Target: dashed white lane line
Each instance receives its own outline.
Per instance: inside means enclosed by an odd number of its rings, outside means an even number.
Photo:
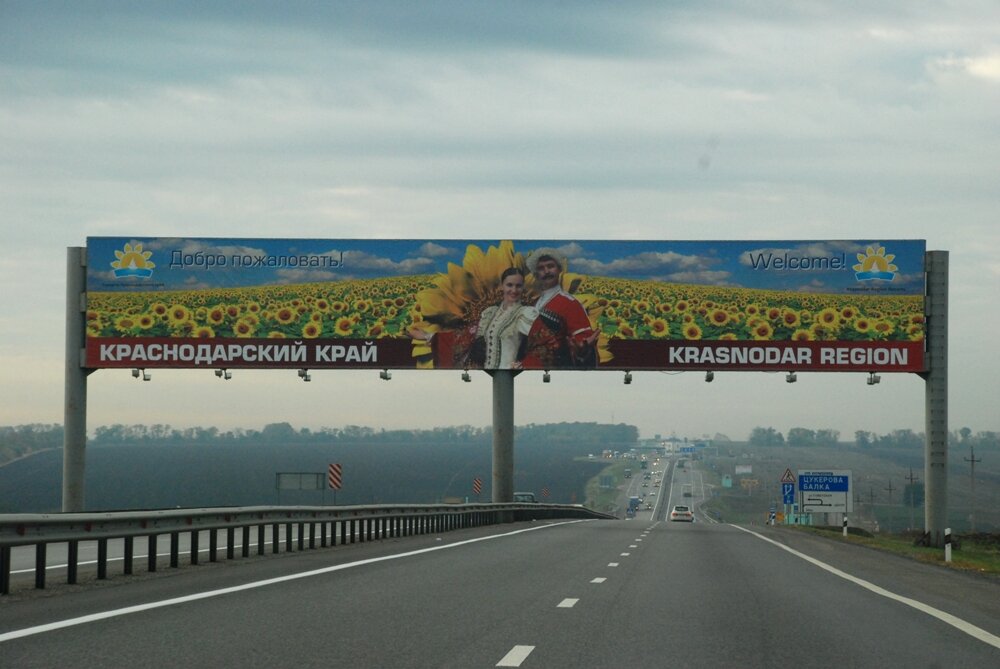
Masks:
[[[572,608],[580,600],[577,598],[569,598],[562,600],[557,606],[557,608]]]
[[[630,553],[628,552],[623,552],[619,555],[624,556],[630,556]]]
[[[630,544],[629,548],[632,549],[638,548],[639,547],[635,544],[631,545]]]
[[[600,584],[600,583],[604,583],[607,579],[603,577],[599,577],[592,579],[591,583]]]
[[[618,567],[619,565],[620,564],[616,562],[612,562],[608,564],[608,567]]]
[[[522,645],[516,645],[494,666],[499,667],[520,667],[523,662],[534,649],[536,646]]]
[[[951,614],[945,612],[913,599],[896,594],[870,582],[842,571],[821,561],[766,537],[758,533],[732,524],[732,526],[737,528],[792,554],[829,572],[883,597],[902,603],[937,619],[955,628],[996,648],[1000,648],[1000,637],[995,635]]]

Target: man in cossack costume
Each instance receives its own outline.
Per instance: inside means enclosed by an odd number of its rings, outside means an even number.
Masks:
[[[585,308],[574,296],[561,289],[560,277],[566,266],[565,257],[554,249],[542,248],[534,251],[527,257],[527,264],[535,279],[535,289],[541,293],[534,306],[538,314],[524,343],[525,352],[521,362],[524,369],[540,369],[593,368],[597,367],[596,341],[599,333],[592,328]]]

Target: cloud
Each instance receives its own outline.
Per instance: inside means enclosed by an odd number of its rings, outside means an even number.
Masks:
[[[721,278],[717,275],[704,275],[714,266],[719,263],[716,259],[685,255],[673,252],[660,253],[656,252],[645,252],[608,261],[584,258],[578,258],[573,261],[573,271],[588,274],[634,278],[672,277],[685,276],[715,276],[715,282]],[[675,281],[680,279],[670,279]]]
[[[945,77],[952,75],[963,75],[993,83],[1000,83],[1000,51],[978,56],[960,56],[951,54],[933,59],[928,63],[928,68],[932,76]]]
[[[383,257],[376,256],[362,251],[343,251],[344,269],[353,276],[396,276],[427,273],[434,271],[436,264],[434,260],[424,257],[411,258],[398,261]],[[340,253],[335,251],[331,253]]]
[[[430,257],[454,256],[458,253],[456,250],[431,242],[427,242],[419,247],[415,252],[415,254]]]

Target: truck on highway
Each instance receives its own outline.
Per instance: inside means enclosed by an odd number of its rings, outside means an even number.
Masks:
[[[636,511],[640,509],[641,501],[638,496],[630,496],[628,502],[628,506],[626,510],[626,517],[630,518],[635,516]]]

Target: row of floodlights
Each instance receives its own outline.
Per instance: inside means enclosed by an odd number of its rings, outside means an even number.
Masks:
[[[140,378],[144,381],[151,381],[151,374],[144,369],[135,368],[131,370],[133,378]],[[229,381],[232,377],[231,371],[224,368],[217,368],[214,373],[219,378]],[[879,384],[882,376],[870,372],[866,382],[870,386]],[[305,382],[311,382],[311,375],[307,369],[298,369],[298,376]],[[787,383],[794,383],[798,380],[795,372],[787,372],[785,379]],[[379,372],[380,379],[387,381],[392,379],[392,374],[386,369]],[[632,375],[630,371],[625,371],[623,382],[626,386],[632,383]],[[542,378],[543,383],[551,383],[551,377],[549,370],[544,370]],[[705,375],[705,381],[711,383],[715,377],[714,371],[708,370]],[[471,376],[468,370],[464,370],[461,376],[463,382],[471,382]]]

